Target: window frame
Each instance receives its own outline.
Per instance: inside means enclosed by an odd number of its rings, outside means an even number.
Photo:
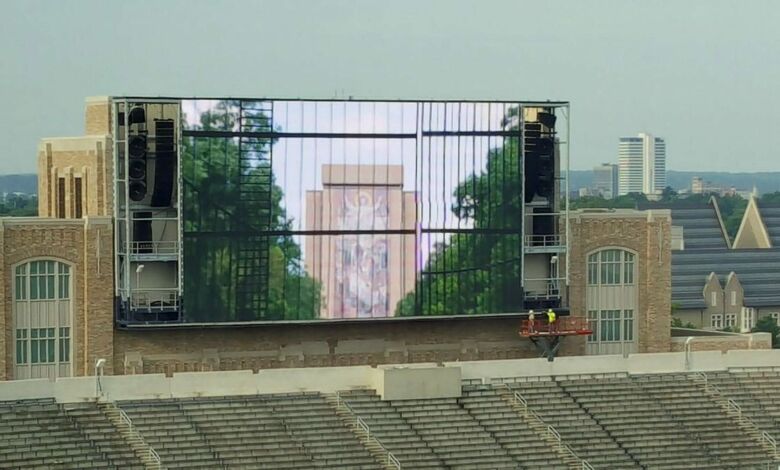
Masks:
[[[605,247],[587,254],[586,261],[586,285],[591,286],[623,286],[636,285],[637,277],[637,253],[623,247]]]
[[[711,314],[711,328],[718,329],[722,329],[723,327],[723,315],[721,314]]]
[[[83,190],[82,177],[74,177],[74,218],[80,219],[83,215]]]
[[[65,208],[65,194],[66,190],[65,179],[64,177],[58,177],[57,182],[57,209],[57,218],[65,218],[66,209]]]
[[[588,311],[587,316],[588,325],[592,332],[586,340],[590,343],[615,343],[626,342],[630,343],[635,341],[634,327],[636,319],[634,313],[634,309],[607,309],[597,310],[593,309]]]
[[[73,335],[72,285],[74,268],[73,264],[58,258],[46,257],[27,259],[13,266],[9,273],[13,278],[11,285],[13,290],[12,302],[30,304],[38,302],[63,302],[68,304],[68,312],[69,318],[67,324],[63,324],[57,315],[53,323],[45,322],[35,325],[29,318],[25,321],[17,320],[16,305],[14,305],[13,334],[14,344],[13,367],[52,366],[67,366],[71,372],[67,374],[72,377],[73,357]],[[24,326],[18,326],[15,321],[20,321]],[[26,311],[30,312],[29,305]]]

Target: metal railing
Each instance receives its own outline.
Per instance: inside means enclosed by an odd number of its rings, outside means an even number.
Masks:
[[[137,434],[140,438],[140,433],[135,429],[131,419],[124,410],[118,407],[114,406],[115,409],[118,410],[120,418],[128,427],[131,434]],[[161,465],[161,461],[158,453],[149,445],[145,443],[146,447],[148,447],[148,455],[155,463],[159,468]]]
[[[564,246],[563,239],[562,235],[526,235],[524,239],[525,247],[531,248],[536,247],[560,247]]]
[[[777,443],[775,439],[769,433],[765,431],[761,431],[761,433],[762,441],[767,443],[768,446],[772,447],[774,456],[776,458],[778,458],[777,449]]]
[[[761,444],[765,444],[773,449],[773,455],[776,459],[779,457],[777,453],[777,444],[776,439],[767,432],[762,430],[748,417],[743,414],[742,407],[734,400],[725,396],[720,389],[709,383],[707,375],[701,372],[697,372],[693,374],[695,379],[699,380],[703,385],[705,392],[713,396],[727,412],[731,412],[735,413],[739,422],[746,426],[753,428],[760,433]]]
[[[354,410],[346,401],[342,399],[339,392],[336,392],[336,401],[337,407],[344,407],[355,419],[356,424],[360,430],[364,432],[367,439],[372,440],[375,444],[381,448],[385,456],[385,464],[391,466],[397,470],[401,470],[401,462],[377,439],[375,435],[372,435],[369,425]]]
[[[568,317],[557,317],[555,321],[551,325],[545,320],[536,319],[532,321],[527,319],[521,321],[521,334],[548,333],[564,333],[591,334],[592,330],[587,319],[582,317]],[[545,316],[542,311],[538,316]]]
[[[567,444],[563,442],[560,434],[557,429],[543,420],[539,414],[529,408],[527,400],[518,392],[510,388],[507,384],[503,382],[495,386],[512,392],[511,397],[513,404],[521,407],[526,416],[530,415],[540,424],[546,427],[547,434],[556,441],[559,449],[568,454],[581,463],[582,470],[594,470],[592,466],[584,459],[578,456],[574,450]]]
[[[702,381],[705,388],[708,387],[708,379],[707,375],[701,372],[696,372],[692,375],[694,375],[694,377]]]
[[[742,415],[742,410],[740,406],[733,399],[727,398],[727,410],[735,412],[741,419]]]
[[[134,310],[143,310],[151,312],[156,311],[163,311],[178,308],[179,304],[179,293],[177,288],[143,288],[141,289],[132,289],[130,297],[130,308]]]
[[[173,240],[171,241],[134,241],[130,243],[130,249],[132,254],[178,255],[179,245],[177,241]]]
[[[565,278],[527,278],[525,281],[526,291],[524,295],[525,299],[530,300],[553,300],[561,298],[560,286],[565,282]]]

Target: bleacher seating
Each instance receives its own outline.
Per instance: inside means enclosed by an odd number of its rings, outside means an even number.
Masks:
[[[468,412],[477,419],[482,426],[492,434],[495,438],[523,468],[530,468],[560,469],[568,468],[562,458],[549,448],[540,451],[540,437],[532,427],[518,415],[501,396],[499,390],[491,386],[465,386],[463,397],[459,400]]]
[[[370,430],[393,455],[410,468],[429,468],[440,469],[445,468],[443,461],[413,428],[389,402],[380,400],[379,396],[372,390],[355,390],[342,393],[341,397],[369,426]]]
[[[621,469],[640,468],[638,462],[631,457],[593,417],[559,386],[557,382],[553,380],[520,381],[509,385],[518,392],[527,400],[529,407],[534,410],[542,417],[544,421],[554,426],[559,432],[563,440],[567,442],[579,456],[587,460],[590,464],[600,468]]]
[[[68,469],[111,468],[144,469],[142,463],[123,442],[121,437],[94,404],[74,405],[60,405],[51,400],[29,400],[16,402],[0,402],[0,468],[7,469]]]
[[[397,409],[402,417],[441,458],[447,467],[460,469],[487,468],[495,469],[506,468],[518,468],[520,465],[496,439],[493,435],[480,424],[467,410],[461,407],[456,398],[430,399],[391,401],[392,406]]]
[[[706,374],[708,381],[718,389],[725,397],[733,399],[747,416],[761,429],[768,432],[776,438],[780,438],[780,392],[780,371],[746,371],[744,372],[711,372]]]
[[[585,378],[559,381],[560,386],[571,396],[631,455],[643,465],[653,468],[717,468],[716,463],[707,453],[689,439],[686,430],[670,416],[668,411],[657,401],[642,391],[638,384],[627,377],[616,378]]]
[[[568,376],[502,379],[503,383],[463,384],[461,397],[384,401],[374,390],[346,390],[335,396],[312,392],[262,395],[141,400],[115,403],[132,419],[134,434],[129,434],[103,404],[91,402],[59,404],[51,400],[0,402],[0,469],[54,468],[144,469],[143,460],[131,450],[130,441],[143,441],[158,453],[163,468],[226,469],[392,469],[377,452],[377,444],[351,425],[360,417],[373,437],[407,469],[561,469],[582,467],[575,454],[596,469],[735,469],[766,468],[774,459],[761,433],[780,434],[780,371],[758,371],[685,374]],[[735,401],[743,414],[736,413],[725,397]],[[560,445],[550,441],[550,435],[560,435]]]
[[[182,411],[178,402],[171,400],[163,401],[145,401],[120,403],[120,407],[125,410],[135,426],[141,433],[149,445],[156,450],[165,466],[172,469],[178,468],[207,469],[218,468],[224,463],[215,456],[216,452],[205,439],[203,434],[195,426],[191,419]]]
[[[314,394],[273,395],[253,397],[231,397],[204,399],[161,400],[151,404],[140,402],[121,404],[139,427],[160,456],[164,464],[172,468],[212,468],[223,465],[234,468],[260,468],[277,469],[308,468],[379,468],[378,464],[343,424],[321,396]],[[182,454],[192,457],[183,462],[176,462]]]
[[[745,429],[740,429],[738,422],[730,416],[695,383],[690,375],[658,375],[633,377],[632,380],[638,383],[645,393],[664,407],[672,419],[680,424],[694,444],[702,449],[717,462],[733,468],[747,468],[759,466],[767,461],[767,457],[761,448],[760,443],[748,434]]]

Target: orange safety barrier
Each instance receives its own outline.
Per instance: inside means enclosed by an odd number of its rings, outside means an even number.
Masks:
[[[522,320],[520,334],[521,336],[542,335],[591,335],[592,331],[586,318],[580,317],[575,317],[567,316],[565,317],[557,317],[553,323],[551,328],[546,319],[541,320],[539,319],[534,320],[532,325],[530,320]]]

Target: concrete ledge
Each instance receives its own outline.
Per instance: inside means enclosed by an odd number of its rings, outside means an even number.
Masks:
[[[0,382],[0,399],[5,401],[10,400],[48,398],[54,398],[56,382],[46,379],[30,379],[26,380],[21,380]]]
[[[398,400],[460,397],[462,389],[461,384],[461,369],[457,367],[418,368],[388,368],[380,371],[382,384],[377,390],[382,400]]]
[[[211,372],[187,372],[174,374],[170,379],[170,389],[172,397],[189,397],[239,395],[251,395],[257,393],[257,386],[254,374],[249,370],[243,371]]]
[[[374,389],[385,400],[458,397],[461,392],[461,381],[465,379],[489,382],[501,378],[533,378],[572,375],[681,373],[699,371],[725,371],[733,369],[778,367],[780,363],[780,350],[761,350],[703,351],[648,354],[561,357],[552,362],[542,358],[534,359],[452,362],[441,365],[426,363],[407,365],[324,367],[281,369],[265,369],[253,374],[251,370],[214,372],[181,372],[167,378],[164,374],[109,376],[101,378],[104,393],[110,400],[133,400],[206,396],[249,395],[316,391],[324,393],[363,388]],[[53,398],[62,403],[94,400],[97,396],[97,379],[93,377],[60,378],[56,380],[38,379],[0,382],[0,401],[29,399]]]
[[[142,375],[112,376],[105,376],[101,379],[102,385],[107,397],[111,400],[130,400],[153,399],[168,398],[172,396],[171,387],[171,381],[163,374],[146,374]]]

